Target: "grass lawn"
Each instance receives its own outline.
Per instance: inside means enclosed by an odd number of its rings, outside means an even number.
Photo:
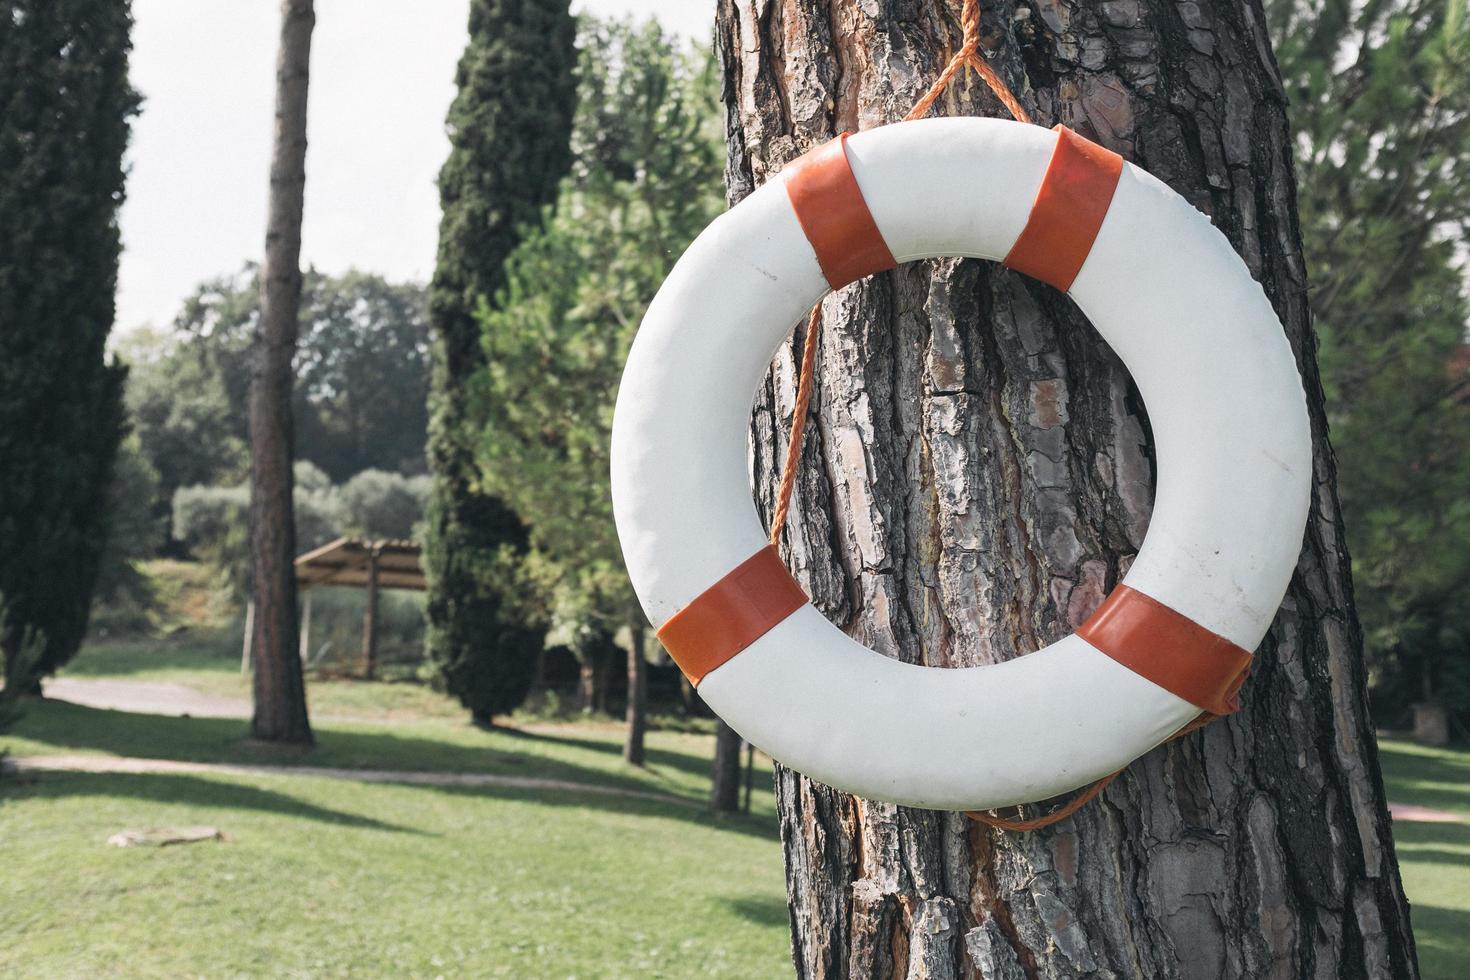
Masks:
[[[768,765],[759,768],[752,815],[717,819],[705,809],[713,737],[697,732],[653,731],[643,769],[622,763],[620,724],[516,719],[516,727],[487,732],[467,724],[463,709],[420,685],[313,680],[308,683],[318,745],[307,752],[252,743],[244,720],[170,717],[94,709],[55,701],[33,702],[0,744],[14,755],[100,754],[189,761],[467,772],[552,778],[669,795],[669,802],[579,792],[363,783],[298,775],[42,773],[0,783],[0,976],[295,976],[776,977],[790,974],[784,891]],[[180,683],[215,696],[249,698],[230,645],[192,631],[172,640],[91,644],[65,672],[71,677]],[[227,841],[160,848],[115,848],[104,842],[121,829],[202,825],[218,826]]]
[[[0,975],[35,977],[150,976],[315,976],[760,977],[790,972],[779,848],[769,816],[718,822],[691,808],[577,794],[365,784],[292,776],[102,775],[64,773],[6,788],[0,810],[5,870],[0,887]],[[161,848],[114,848],[103,844],[109,834],[127,827],[218,825],[228,841]]]
[[[1428,748],[1405,742],[1381,740],[1380,755],[1389,799],[1452,812],[1463,817],[1460,823],[1394,822],[1394,833],[1398,859],[1409,899],[1422,976],[1436,980],[1462,980],[1470,976],[1470,751]]]
[[[773,977],[790,975],[784,893],[767,766],[760,767],[753,815],[717,820],[703,809],[712,739],[702,732],[650,732],[648,766],[639,770],[620,761],[621,726],[614,722],[559,724],[519,717],[514,728],[485,732],[468,725],[460,708],[418,685],[313,680],[309,686],[319,745],[308,753],[251,743],[243,720],[169,718],[37,701],[0,744],[16,755],[102,754],[190,761],[468,772],[544,777],[669,795],[669,802],[566,791],[369,784],[299,775],[47,773],[0,785],[0,909],[0,976],[298,976]],[[1396,822],[1395,833],[1425,978],[1470,978],[1470,753],[1384,740],[1380,749],[1390,799],[1460,813],[1461,823]],[[67,672],[69,676],[176,682],[219,696],[249,696],[234,657],[187,639],[91,646]],[[121,829],[217,825],[227,841],[156,849],[106,847],[105,838]]]
[[[100,753],[188,760],[481,772],[551,777],[672,794],[689,802],[666,803],[574,792],[368,784],[301,776],[46,773],[0,786],[0,909],[0,975],[51,977],[115,975],[650,977],[763,977],[789,974],[785,901],[767,770],[762,771],[753,815],[718,820],[700,806],[708,787],[709,735],[651,732],[649,766],[642,770],[622,764],[617,725],[577,725],[531,732],[485,731],[432,718],[403,724],[319,724],[319,746],[310,753],[283,751],[245,741],[243,721],[164,718],[39,701],[2,743],[17,755]],[[105,847],[108,835],[126,828],[217,825],[228,841],[157,849]]]

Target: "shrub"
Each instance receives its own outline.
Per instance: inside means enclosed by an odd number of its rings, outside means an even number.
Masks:
[[[249,544],[249,490],[247,485],[231,486],[192,486],[180,488],[175,494],[173,504],[173,535],[196,556],[218,570],[237,597],[248,594]],[[320,546],[341,535],[338,493],[323,472],[309,463],[296,463],[294,502],[297,548],[299,553]]]
[[[427,476],[406,477],[400,474],[371,469],[359,473],[343,485],[339,493],[342,527],[347,534],[370,539],[416,539],[420,537],[431,481]]]

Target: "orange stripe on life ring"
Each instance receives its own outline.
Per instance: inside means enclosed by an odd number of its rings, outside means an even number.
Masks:
[[[656,634],[690,682],[697,686],[704,676],[721,666],[808,602],[807,596],[783,564],[774,546],[768,546],[735,568],[664,623]]]
[[[1239,710],[1238,692],[1248,673],[1252,654],[1149,596],[1119,584],[1075,634],[1122,665],[1195,706],[1218,716]]]
[[[1112,200],[1122,170],[1123,158],[1058,124],[1058,141],[1024,229],[1003,261],[1006,266],[1068,291],[1086,261]]]
[[[897,263],[877,227],[850,166],[845,149],[848,134],[844,134],[811,150],[788,165],[783,173],[787,193],[802,229],[814,251],[825,278],[834,290],[876,272],[894,268]]]

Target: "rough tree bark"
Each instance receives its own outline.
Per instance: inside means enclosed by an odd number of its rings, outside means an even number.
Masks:
[[[1244,257],[1283,319],[1306,381],[1315,436],[1316,497],[1296,578],[1246,687],[1243,713],[1149,754],[1075,817],[1035,834],[992,832],[959,816],[855,800],[782,769],[776,779],[799,976],[1410,977],[1417,967],[1384,804],[1306,298],[1285,102],[1259,5],[1162,0],[987,2],[982,30],[990,58],[1043,126],[1063,122],[1155,173],[1210,216]],[[1073,630],[1124,573],[1149,523],[1153,464],[1146,414],[1121,365],[1062,294],[1022,276],[973,260],[905,265],[828,298],[819,377],[785,555],[819,607],[854,636],[886,655],[942,667],[989,663],[1025,654]],[[738,200],[816,142],[901,118],[960,43],[959,0],[719,0],[718,37],[728,115],[730,199]],[[768,514],[792,407],[798,338],[779,357],[753,417],[756,483]],[[981,84],[949,92],[935,110],[949,114],[1004,114]],[[933,751],[1005,751],[1005,746],[934,745]]]
[[[265,259],[261,277],[261,314],[252,367],[249,406],[251,446],[251,551],[254,606],[253,641],[255,659],[253,735],[264,740],[297,743],[311,743],[300,658],[294,570],[292,372],[302,280],[299,264],[305,179],[306,125],[310,41],[315,20],[312,0],[283,0],[276,78],[276,104]]]

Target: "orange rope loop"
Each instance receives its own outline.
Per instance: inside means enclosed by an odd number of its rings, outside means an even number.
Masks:
[[[963,67],[975,70],[1006,109],[1017,121],[1029,123],[1031,119],[1009,88],[979,51],[980,38],[979,34],[980,24],[979,0],[963,0],[961,16],[962,45],[935,81],[904,118],[906,122],[922,118]]]
[[[813,308],[809,317],[803,351],[796,401],[793,413],[792,428],[783,465],[776,507],[772,519],[770,539],[772,545],[779,545],[779,538],[786,523],[802,445],[805,425],[812,394],[816,347],[821,325],[821,303]]]

